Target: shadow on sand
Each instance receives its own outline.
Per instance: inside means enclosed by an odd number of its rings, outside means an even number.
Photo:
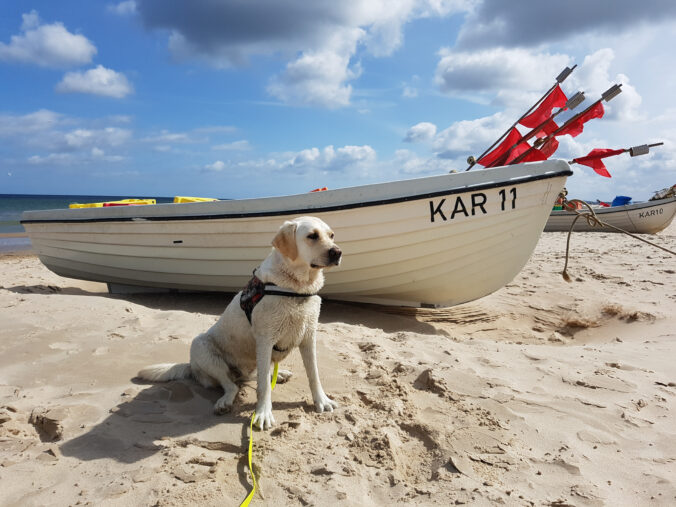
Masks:
[[[230,414],[213,415],[213,404],[222,395],[222,391],[205,388],[190,380],[153,384],[110,410],[110,415],[83,434],[61,444],[62,454],[84,460],[110,458],[127,463],[133,463],[161,451],[165,447],[152,443],[158,440],[177,439],[178,445],[195,444],[235,454],[243,452],[246,448],[247,430],[251,415],[255,407],[254,403],[235,404]],[[234,425],[242,427],[243,440],[238,442],[204,441],[194,438],[195,434],[220,425]],[[275,401],[275,410],[283,411],[300,408],[309,413],[315,409],[305,401],[291,402]],[[233,434],[224,428],[222,435]],[[177,437],[187,436],[185,441]]]
[[[8,287],[6,289],[19,294],[56,294],[99,297],[127,301],[151,309],[165,311],[183,311],[217,316],[221,314],[232,299],[235,294],[214,292],[183,292],[132,294],[121,295],[104,292],[90,292],[78,287],[64,287],[49,285],[22,286]],[[376,305],[342,302],[323,299],[320,323],[341,323],[353,325],[361,325],[375,329],[381,329],[386,332],[398,332],[405,331],[423,334],[448,334],[428,323],[417,320],[413,313],[399,315],[384,311]]]
[[[107,417],[84,433],[61,444],[60,449],[63,455],[86,461],[101,459],[112,459],[122,463],[133,464],[170,448],[179,448],[191,445],[239,456],[237,468],[239,479],[245,489],[249,487],[246,465],[246,451],[248,443],[248,429],[251,415],[255,407],[253,402],[236,403],[231,414],[213,415],[213,404],[223,393],[217,389],[208,389],[191,380],[152,384],[133,395],[123,395],[127,399],[111,409]],[[281,411],[301,408],[308,413],[314,410],[309,403],[300,402],[275,402],[275,409]],[[227,441],[228,436],[231,440],[234,435],[238,435],[238,441]],[[239,431],[232,431],[228,426],[236,425]],[[138,385],[138,379],[132,379]]]
[[[4,289],[17,294],[44,294],[46,295],[57,294],[79,296],[100,296],[103,294],[96,292],[88,291],[79,287],[65,287],[53,285],[48,285],[39,284],[35,285],[22,285],[10,287],[3,287]]]

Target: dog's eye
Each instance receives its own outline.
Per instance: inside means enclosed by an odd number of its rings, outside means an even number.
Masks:
[[[334,235],[335,235],[332,231],[329,236],[331,238],[329,239],[334,239]]]
[[[319,236],[317,232],[313,232],[306,237],[311,240],[315,240],[319,239]]]

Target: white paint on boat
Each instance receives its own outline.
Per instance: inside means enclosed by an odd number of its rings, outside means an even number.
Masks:
[[[613,207],[602,207],[594,208],[594,211],[600,220],[631,233],[644,234],[653,234],[661,231],[670,225],[676,213],[676,196],[671,198]],[[553,211],[550,216],[544,230],[548,232],[563,231],[568,231],[577,213],[564,211]],[[609,228],[597,227],[590,226],[584,218],[579,218],[575,224],[574,231],[591,232],[619,232]]]
[[[197,203],[39,211],[24,212],[22,222],[40,259],[50,269],[61,276],[132,286],[235,292],[245,285],[254,269],[269,252],[272,238],[284,220],[303,215],[317,215],[333,228],[344,255],[341,266],[328,271],[323,297],[401,305],[426,305],[449,306],[480,298],[504,286],[521,270],[535,247],[555,199],[571,172],[566,162],[557,160],[289,196]]]

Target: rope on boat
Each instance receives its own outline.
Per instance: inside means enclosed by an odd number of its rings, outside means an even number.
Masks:
[[[571,279],[567,272],[567,268],[569,259],[569,253],[570,241],[575,224],[580,217],[584,218],[590,227],[607,227],[616,231],[624,233],[633,238],[653,246],[670,254],[676,256],[676,252],[673,251],[640,237],[625,230],[602,221],[598,217],[593,209],[587,202],[577,199],[567,200],[562,192],[563,204],[564,209],[575,212],[577,215],[574,219],[569,229],[567,238],[565,262],[562,274],[565,281],[570,282]],[[587,209],[583,211],[578,210],[578,205]]]

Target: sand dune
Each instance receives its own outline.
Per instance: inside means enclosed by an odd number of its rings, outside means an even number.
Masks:
[[[273,392],[273,409],[278,425],[270,432],[255,432],[254,461],[261,472],[261,492],[252,505],[638,505],[674,505],[676,493],[676,258],[625,236],[580,232],[573,236],[569,284],[562,279],[565,233],[546,233],[523,272],[505,288],[479,301],[443,310],[393,309],[324,302],[318,339],[320,371],[325,390],[341,404],[330,414],[314,414],[300,355],[294,352],[283,366],[295,374]],[[250,489],[245,453],[248,419],[255,404],[255,382],[245,383],[232,414],[216,417],[210,409],[220,393],[187,381],[149,385],[132,380],[139,368],[154,362],[186,361],[191,338],[213,324],[229,300],[220,295],[177,295],[109,296],[103,285],[61,278],[46,270],[33,255],[3,255],[0,285],[0,501],[1,505],[238,505]],[[676,250],[676,224],[651,239]]]

